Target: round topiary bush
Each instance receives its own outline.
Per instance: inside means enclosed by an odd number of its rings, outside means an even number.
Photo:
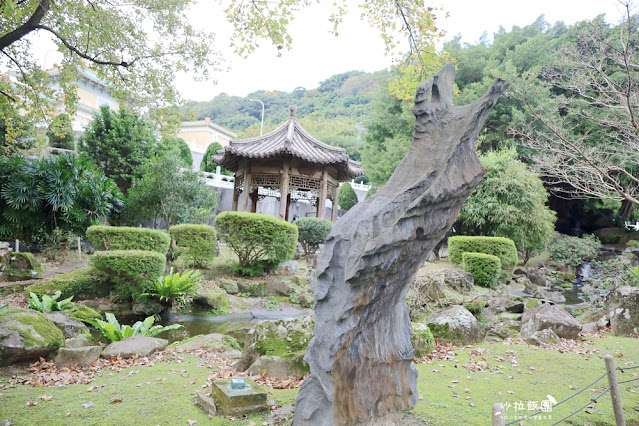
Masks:
[[[171,238],[175,241],[175,245],[179,253],[187,258],[189,266],[201,267],[205,264],[207,260],[211,260],[215,256],[216,246],[216,233],[214,227],[206,225],[182,224],[173,226],[169,230]]]
[[[276,266],[280,263],[292,258],[296,251],[298,239],[298,227],[289,223],[263,214],[228,211],[218,214],[215,220],[215,226],[219,236],[237,255],[239,259],[238,271],[244,275],[258,275]]]
[[[496,256],[483,253],[464,252],[462,256],[462,266],[464,271],[472,274],[475,284],[485,287],[492,288],[496,284],[501,272],[501,260]]]
[[[113,251],[97,251],[89,260],[94,272],[99,278],[113,283],[115,293],[122,299],[136,299],[147,293],[154,287],[154,283],[164,275],[166,267],[166,259],[164,255],[153,251],[131,250],[117,250]]]
[[[454,236],[448,238],[448,252],[450,262],[456,264],[462,264],[462,255],[467,252],[488,254],[496,256],[500,259],[502,270],[513,270],[518,262],[518,255],[516,247],[513,241],[507,238],[499,237],[471,236]]]
[[[126,250],[138,250],[153,251],[165,255],[168,251],[171,239],[166,232],[159,230],[144,228],[103,226],[98,225],[89,227],[86,233],[88,239],[97,251]]]
[[[298,228],[299,236],[299,240],[306,255],[307,254],[314,253],[320,245],[324,243],[332,228],[332,221],[328,219],[323,219],[307,217],[303,217],[296,220],[295,224]]]

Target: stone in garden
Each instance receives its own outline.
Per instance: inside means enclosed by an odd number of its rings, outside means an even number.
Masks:
[[[310,372],[308,365],[304,362],[302,352],[290,358],[285,358],[277,356],[261,356],[248,368],[247,372],[252,375],[257,375],[262,374],[267,377],[283,379],[292,376],[300,377],[304,376]]]
[[[246,385],[246,389],[232,389],[230,385],[231,380],[217,380],[213,382],[212,387],[213,393],[210,395],[215,399],[217,410],[224,415],[231,416],[239,415],[268,410],[267,397],[266,391],[250,379],[245,379]]]
[[[524,302],[503,297],[498,297],[493,299],[488,302],[487,307],[492,308],[495,312],[499,313],[503,312],[518,313],[523,313],[525,306]]]
[[[234,338],[218,333],[214,333],[210,334],[204,335],[194,337],[183,342],[178,343],[175,347],[190,350],[203,349],[216,352],[223,357],[233,359],[237,359],[242,357],[242,353]]]
[[[597,319],[597,325],[600,329],[609,327],[610,325],[610,321],[608,316],[607,315],[603,315],[598,321]]]
[[[168,340],[159,338],[149,337],[130,337],[114,342],[108,345],[104,350],[102,354],[102,358],[113,358],[119,355],[123,358],[130,358],[136,356],[141,357],[145,357],[150,355],[156,351],[163,350],[168,344]]]
[[[102,346],[84,346],[86,347],[72,348],[63,347],[58,350],[58,354],[55,358],[55,363],[57,367],[68,367],[72,365],[77,365],[81,367],[90,365],[100,357],[102,350]]]
[[[524,338],[522,335],[522,337],[527,343],[535,345],[555,344],[559,342],[559,338],[552,329],[545,329],[536,331]]]
[[[161,313],[166,307],[157,301],[149,300],[146,301],[137,301],[132,304],[132,310],[133,314],[143,316],[149,316]]]
[[[453,224],[463,203],[480,181],[484,170],[475,152],[474,144],[489,113],[509,84],[498,79],[488,91],[473,104],[453,107],[452,90],[455,74],[455,64],[447,64],[436,75],[418,86],[413,111],[416,118],[411,147],[386,184],[375,194],[352,208],[335,224],[319,256],[316,276],[311,286],[316,298],[315,312],[317,324],[314,337],[306,352],[305,360],[310,364],[312,374],[304,383],[297,398],[294,424],[364,424],[389,420],[386,416],[414,408],[418,398],[416,387],[417,372],[412,362],[415,353],[411,343],[410,320],[405,298],[411,284],[429,252],[433,250]]]
[[[421,358],[428,354],[432,352],[435,347],[435,339],[427,325],[420,323],[412,323],[412,333],[411,342],[413,347],[415,351],[415,358]]]
[[[614,289],[607,295],[605,303],[605,309],[608,315],[613,335],[622,336],[639,337],[639,288],[626,286],[621,286]]]
[[[203,306],[209,309],[217,315],[225,315],[229,313],[230,303],[226,291],[214,285],[212,288],[197,294],[194,298],[193,302],[198,305]]]
[[[65,339],[64,347],[67,348],[78,348],[87,346],[91,346],[91,344],[88,336],[84,334],[79,334],[71,338]]]
[[[64,337],[62,333],[54,323],[45,317],[42,313],[32,310],[13,308],[6,308],[0,311],[0,365],[8,365],[16,362],[36,360],[49,354],[64,345]]]
[[[573,339],[577,339],[582,329],[582,325],[574,317],[564,310],[560,308],[545,304],[529,310],[525,312],[522,318],[522,325],[520,335],[521,339],[528,340],[535,332],[547,329],[552,330],[559,338]]]
[[[471,273],[467,272],[463,272],[455,270],[448,270],[444,273],[444,277],[443,279],[445,284],[452,289],[462,294],[467,294],[473,289],[474,279]]]
[[[241,358],[232,366],[241,371],[246,371],[253,363],[259,359],[260,355],[255,348],[255,344],[251,343],[246,345],[243,350]]]
[[[533,284],[539,286],[546,287],[549,282],[544,269],[540,268],[526,267],[515,268],[514,275],[521,275],[525,277]]]
[[[593,335],[598,333],[599,329],[596,322],[591,322],[583,325],[582,329],[582,333],[586,335]]]
[[[198,405],[211,416],[215,416],[217,412],[217,408],[216,407],[215,402],[212,398],[208,396],[202,391],[198,390],[195,397]]]
[[[531,283],[526,286],[524,291],[530,295],[535,298],[547,300],[552,302],[561,304],[566,302],[565,296],[558,291],[551,291],[543,287],[535,285]]]
[[[437,311],[430,315],[426,322],[433,335],[439,341],[459,345],[465,345],[474,344],[482,341],[482,334],[479,324],[477,320],[468,309],[460,305],[453,305]]]
[[[484,340],[490,342],[498,342],[508,338],[514,337],[515,333],[520,331],[521,325],[520,321],[512,320],[503,320],[498,322],[488,325],[486,329]]]
[[[289,260],[289,261],[282,263],[278,265],[277,274],[280,275],[292,275],[298,268],[298,261],[294,260]]]
[[[4,262],[5,268],[5,278],[9,281],[19,281],[32,279],[37,277],[42,271],[41,265],[39,263],[31,253],[18,252],[20,253],[10,252]]]
[[[73,318],[65,312],[57,311],[52,312],[45,312],[44,315],[51,321],[61,330],[63,334],[65,339],[71,338],[77,335],[82,334],[88,333],[88,329],[85,324]]]
[[[267,286],[267,290],[269,295],[278,296],[289,296],[292,290],[290,284],[286,282],[278,280],[273,280],[268,282]]]
[[[222,280],[219,285],[219,286],[223,289],[229,294],[237,294],[239,290],[238,288],[238,284],[236,282],[229,280]]]
[[[78,303],[74,303],[72,307],[66,311],[71,317],[77,320],[90,319],[102,319],[102,315],[98,312],[90,307],[83,304]]]

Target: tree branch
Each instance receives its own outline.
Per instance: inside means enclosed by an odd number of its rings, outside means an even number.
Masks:
[[[14,30],[0,37],[0,49],[1,51],[28,34],[37,28],[46,13],[50,7],[50,0],[40,0],[40,2],[31,16],[26,22]]]

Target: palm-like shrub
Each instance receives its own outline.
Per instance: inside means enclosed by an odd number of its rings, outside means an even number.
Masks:
[[[195,287],[199,281],[200,276],[200,272],[189,270],[182,273],[173,273],[173,268],[170,269],[170,274],[159,279],[155,284],[154,291],[148,294],[153,297],[157,297],[161,302],[165,302],[173,305],[178,300],[184,301],[185,297],[194,293]]]
[[[61,295],[61,291],[57,291],[52,297],[46,294],[42,294],[40,299],[37,294],[31,292],[28,304],[28,308],[42,312],[62,311],[73,306],[72,300],[73,296],[63,300],[58,301]]]
[[[151,316],[147,317],[144,321],[138,321],[132,326],[124,325],[120,325],[115,316],[111,313],[105,313],[106,321],[97,319],[95,320],[84,319],[83,321],[96,327],[109,341],[114,342],[130,337],[152,337],[164,331],[174,329],[180,328],[181,324],[174,324],[169,326],[153,325],[155,321],[155,317]]]
[[[116,212],[122,207],[122,195],[113,182],[109,179],[85,157],[80,157],[73,154],[64,154],[56,157],[50,157],[34,160],[17,157],[0,160],[0,238],[17,238],[28,241],[41,239],[57,228],[82,236],[87,227]]]

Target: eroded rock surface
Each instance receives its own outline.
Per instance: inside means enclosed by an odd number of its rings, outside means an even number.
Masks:
[[[428,319],[427,324],[434,336],[439,341],[456,345],[465,345],[474,344],[482,341],[483,336],[478,322],[469,310],[463,306],[459,305],[453,305],[435,312]]]
[[[36,360],[49,354],[64,345],[64,338],[62,333],[54,324],[41,313],[30,309],[6,308],[0,312],[0,365],[7,365],[16,362]]]
[[[542,330],[549,329],[553,331],[559,338],[573,339],[577,338],[582,329],[582,324],[571,315],[563,309],[546,304],[526,311],[522,317],[521,338],[527,341],[537,332]]]
[[[475,152],[474,144],[490,111],[508,83],[499,80],[474,104],[453,107],[451,95],[456,66],[450,64],[418,87],[413,112],[416,117],[413,141],[408,153],[384,187],[366,201],[358,204],[336,223],[318,257],[317,274],[311,285],[315,298],[316,334],[304,355],[311,368],[311,376],[304,382],[296,402],[294,424],[383,424],[392,414],[413,408],[417,401],[416,382],[417,372],[412,362],[415,353],[411,343],[410,319],[405,302],[406,294],[420,266],[453,224],[463,203],[480,181],[484,170]]]
[[[608,294],[605,304],[607,315],[608,315],[613,335],[620,336],[624,336],[639,337],[639,288],[624,286],[616,288]]]

